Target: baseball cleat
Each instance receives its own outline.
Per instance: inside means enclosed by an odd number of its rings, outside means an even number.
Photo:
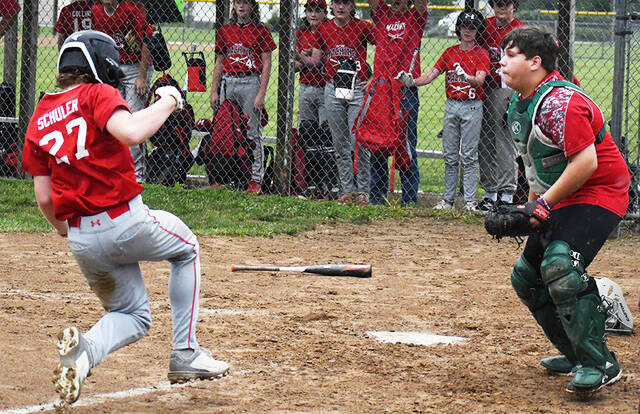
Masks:
[[[82,385],[89,373],[91,366],[89,349],[88,344],[77,328],[71,327],[65,329],[58,334],[57,346],[60,359],[59,365],[55,368],[53,382],[60,397],[63,402],[70,404],[74,403],[79,398]]]
[[[566,387],[566,391],[570,393],[580,393],[585,394],[594,392],[600,389],[606,385],[611,385],[621,378],[622,372],[619,366],[617,359],[612,352],[614,362],[606,361],[605,370],[604,374],[601,370],[594,367],[582,367],[577,370],[573,379]]]
[[[197,348],[184,350],[175,350],[171,353],[168,377],[170,383],[180,383],[190,381],[196,379],[209,379],[220,378],[228,373],[229,366],[226,362],[217,360],[213,358],[211,352],[202,347],[198,346]]]
[[[566,356],[562,355],[557,355],[544,358],[540,361],[540,365],[544,367],[550,375],[570,376],[574,376],[577,371],[582,367],[578,362],[573,362],[569,360]]]

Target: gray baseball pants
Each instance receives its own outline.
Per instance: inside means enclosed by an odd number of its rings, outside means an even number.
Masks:
[[[333,83],[328,83],[325,87],[325,105],[329,127],[331,132],[334,148],[336,152],[336,159],[342,194],[352,193],[356,192],[370,194],[370,150],[358,145],[357,173],[354,180],[354,162],[352,156],[355,146],[355,134],[351,130],[364,98],[364,93],[357,85],[353,100],[336,99],[335,90]]]
[[[321,124],[327,120],[327,114],[325,110],[325,105],[324,86],[314,86],[306,84],[300,84],[299,93],[299,121],[313,121]]]
[[[139,261],[169,261],[171,266],[168,289],[172,315],[173,335],[173,349],[193,348],[197,346],[195,330],[199,307],[200,273],[199,244],[195,235],[179,218],[172,214],[161,210],[149,210],[139,194],[129,202],[129,211],[112,219],[107,212],[81,218],[79,227],[69,227],[68,244],[91,289],[98,297],[107,312],[85,335],[90,347],[94,367],[102,362],[107,355],[145,336],[152,324],[148,296],[139,265]]]
[[[517,186],[517,174],[516,149],[509,132],[504,121],[504,116],[507,111],[510,99],[513,94],[513,90],[509,88],[486,89],[486,97],[484,101],[484,114],[481,131],[479,149],[480,185],[486,192],[515,194]]]

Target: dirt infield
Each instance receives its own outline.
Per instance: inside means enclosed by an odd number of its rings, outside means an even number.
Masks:
[[[537,362],[554,351],[510,287],[510,269],[520,251],[514,241],[492,242],[480,226],[424,219],[403,223],[393,221],[366,225],[325,226],[298,236],[282,236],[271,239],[223,237],[200,237],[203,277],[198,340],[232,365],[231,375],[222,379],[169,387],[166,378],[170,348],[170,313],[167,295],[168,265],[164,263],[143,265],[155,324],[146,338],[110,356],[88,379],[75,412],[196,413],[266,412],[395,413],[417,412],[448,413],[637,413],[640,393],[640,336],[610,337],[609,344],[621,360],[623,379],[586,401],[563,392],[568,378],[547,376]],[[102,315],[102,308],[84,281],[63,239],[51,234],[0,234],[2,276],[0,280],[0,373],[0,414],[33,412],[50,408],[55,396],[50,376],[57,360],[53,339],[60,328],[74,323],[84,331]],[[640,279],[637,275],[640,240],[628,236],[608,242],[590,269],[590,274],[614,278],[621,286],[636,319]],[[336,278],[289,273],[230,273],[230,265],[239,263],[295,265],[332,262],[372,263],[374,271],[372,279]],[[383,343],[371,337],[370,331],[398,331],[425,332],[469,338],[467,344],[429,346]]]

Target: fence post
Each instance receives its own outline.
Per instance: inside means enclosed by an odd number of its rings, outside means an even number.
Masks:
[[[12,20],[6,31],[4,39],[4,74],[3,78],[4,82],[8,83],[14,86],[16,85],[17,73],[17,42],[18,22],[18,18]]]
[[[567,80],[572,81],[573,77],[573,60],[574,50],[573,45],[575,41],[575,22],[576,0],[560,0],[558,3],[558,17],[557,36],[560,48],[558,68],[560,72]]]
[[[613,139],[623,155],[626,159],[628,150],[626,143],[622,136],[623,107],[625,84],[625,61],[626,35],[631,33],[627,29],[627,19],[626,0],[616,0],[616,12],[614,36],[614,67],[612,97],[610,131]]]
[[[294,65],[297,51],[296,46],[296,37],[298,4],[297,0],[283,0],[280,4],[279,49],[278,89],[277,120],[276,165],[275,171],[278,191],[280,195],[288,195],[290,191],[291,169],[292,136],[293,114],[295,75]]]

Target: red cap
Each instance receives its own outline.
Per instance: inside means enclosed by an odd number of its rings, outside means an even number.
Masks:
[[[320,7],[321,8],[326,9],[327,5],[325,0],[307,0],[305,6],[314,5],[316,5]]]

